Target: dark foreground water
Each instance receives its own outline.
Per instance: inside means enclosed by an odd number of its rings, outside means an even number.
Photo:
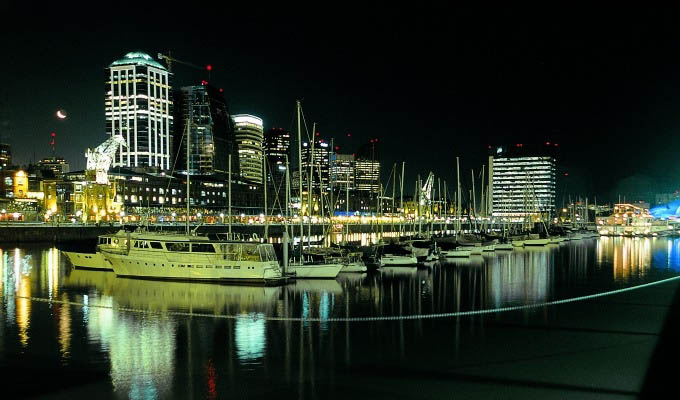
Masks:
[[[394,267],[367,274],[343,274],[335,280],[302,280],[282,288],[163,282],[118,278],[111,272],[72,269],[55,247],[1,247],[0,252],[0,372],[3,384],[14,387],[15,397],[108,398],[349,398],[449,398],[458,390],[472,396],[547,396],[534,390],[555,390],[545,384],[509,385],[500,378],[480,382],[456,375],[459,368],[500,368],[510,360],[549,357],[570,341],[580,343],[584,340],[572,336],[549,340],[539,329],[526,330],[537,322],[546,330],[558,316],[557,307],[545,306],[509,313],[424,319],[355,322],[332,321],[328,318],[398,316],[445,313],[539,303],[614,290],[672,277],[680,273],[680,239],[601,238],[531,249],[492,253],[450,263],[438,263],[425,268]],[[623,389],[602,388],[574,381],[567,375],[560,390],[576,390],[576,397],[635,394],[635,382],[622,382]],[[598,315],[598,307],[581,307],[571,319],[629,318],[625,315]],[[598,361],[603,355],[589,357],[586,351],[577,362],[559,368],[578,368]],[[521,373],[541,375],[543,368],[555,368],[534,363],[524,366]],[[618,346],[636,346],[635,341]]]

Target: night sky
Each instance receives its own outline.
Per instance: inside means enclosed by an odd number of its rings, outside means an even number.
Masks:
[[[469,187],[470,169],[486,164],[487,145],[523,143],[559,143],[558,207],[564,195],[613,198],[621,193],[629,198],[678,189],[679,170],[676,154],[680,141],[680,26],[672,10],[638,11],[625,15],[610,10],[605,12],[552,10],[469,10],[444,8],[395,10],[368,7],[306,10],[305,14],[278,11],[269,13],[255,5],[253,10],[219,10],[197,6],[188,16],[166,15],[170,23],[161,31],[152,31],[159,26],[126,18],[123,25],[113,25],[111,17],[69,18],[45,14],[23,18],[11,7],[5,10],[0,43],[4,55],[0,67],[0,101],[4,106],[0,135],[12,145],[16,161],[25,164],[50,155],[49,132],[57,132],[57,154],[68,158],[73,169],[85,168],[84,150],[104,142],[104,68],[131,50],[142,50],[155,57],[158,52],[172,51],[173,56],[200,65],[212,64],[211,84],[224,89],[232,113],[250,113],[263,117],[266,127],[294,128],[295,99],[302,99],[307,123],[316,122],[323,138],[335,138],[341,152],[351,153],[371,138],[377,138],[386,180],[393,163],[405,162],[410,189],[417,174],[424,176],[431,170],[449,182],[455,182],[455,156],[461,156],[464,185]],[[178,65],[174,67],[176,86],[195,84],[208,77],[205,72]],[[68,120],[58,121],[54,113],[62,107],[70,114]]]

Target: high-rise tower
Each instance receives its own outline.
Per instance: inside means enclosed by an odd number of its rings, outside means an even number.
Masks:
[[[247,114],[239,114],[232,117],[235,129],[235,135],[238,146],[241,178],[247,182],[261,184],[264,182],[263,177],[263,122],[261,118]]]
[[[154,167],[166,170],[171,169],[171,156],[173,125],[172,110],[173,106],[172,89],[170,81],[171,76],[165,67],[144,52],[130,52],[120,59],[113,62],[106,70],[106,83],[105,87],[106,99],[106,131],[108,135],[118,135],[123,137],[129,147],[122,147],[117,153],[112,166],[138,167]]]

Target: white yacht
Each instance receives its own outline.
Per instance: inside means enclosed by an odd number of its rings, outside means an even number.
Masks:
[[[380,259],[380,266],[414,266],[419,262],[415,256],[406,254],[401,255],[395,254],[384,254]]]
[[[117,276],[177,280],[200,281],[245,282],[276,284],[284,281],[272,244],[242,241],[215,241],[203,236],[146,232],[129,233],[104,236],[100,238],[106,243],[99,243],[98,252],[111,267]]]

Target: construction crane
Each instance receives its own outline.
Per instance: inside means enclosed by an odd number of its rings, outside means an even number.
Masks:
[[[209,64],[204,67],[201,67],[191,63],[181,60],[175,58],[171,56],[170,52],[168,52],[168,56],[158,52],[157,56],[159,60],[165,60],[167,64],[169,72],[172,72],[172,64],[173,62],[182,64],[196,69],[203,70],[207,70],[209,75],[207,79],[210,79],[210,71],[212,70],[212,66]]]

